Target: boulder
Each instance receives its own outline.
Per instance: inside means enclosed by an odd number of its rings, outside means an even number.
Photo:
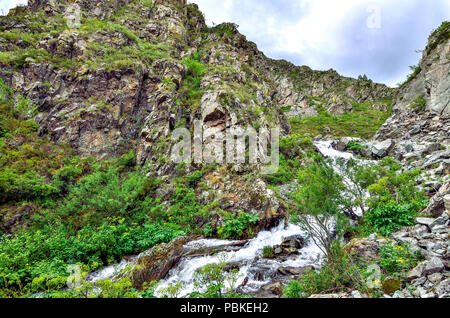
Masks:
[[[415,280],[422,276],[423,271],[426,265],[425,263],[421,263],[414,268],[408,272],[406,278],[410,281]]]
[[[289,247],[299,249],[303,248],[304,243],[304,239],[299,235],[293,235],[295,236],[291,236],[284,239],[281,245],[283,247],[287,248]]]
[[[436,273],[438,273],[444,270],[444,265],[440,258],[436,257],[432,257],[430,261],[428,261],[423,272],[423,275],[430,275]]]
[[[444,199],[446,196],[450,195],[450,183],[447,183],[440,187],[440,188],[436,194],[432,197],[429,204],[425,210],[424,209],[423,214],[432,216],[437,217],[441,216],[445,210],[449,211],[448,210],[445,206]],[[448,203],[448,199],[447,197],[447,201]]]
[[[398,279],[389,278],[389,279],[384,280],[382,287],[382,291],[386,294],[392,296],[393,294],[401,289],[401,281]]]
[[[435,289],[435,291],[438,296],[439,297],[443,297],[445,294],[448,298],[450,294],[450,278],[448,278],[440,283]]]
[[[371,145],[370,149],[373,156],[382,158],[387,156],[392,149],[394,148],[395,144],[395,142],[391,139],[387,139],[387,140],[380,142],[375,142]]]
[[[263,290],[268,291],[269,291],[275,295],[281,295],[283,292],[283,286],[281,282],[278,282],[274,283],[267,285],[263,287]]]
[[[430,218],[416,218],[416,223],[423,225],[425,225],[429,227],[432,225],[435,220],[436,219]]]
[[[153,248],[140,254],[133,262],[133,268],[129,274],[133,284],[133,287],[140,290],[146,282],[157,281],[162,279],[166,276],[170,269],[176,265],[182,256],[183,252],[183,246],[186,242],[186,238],[182,237],[179,237],[169,243],[163,243],[153,247]]]

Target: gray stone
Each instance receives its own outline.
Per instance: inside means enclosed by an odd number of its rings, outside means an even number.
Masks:
[[[425,225],[429,227],[432,225],[435,220],[436,219],[430,218],[416,218],[416,223],[423,225]]]
[[[422,263],[418,265],[413,269],[411,270],[407,273],[407,279],[411,281],[412,280],[419,279],[417,278],[421,277],[423,271],[425,267],[425,265],[426,264]]]
[[[392,150],[395,145],[394,141],[391,139],[387,139],[387,140],[380,142],[374,142],[370,148],[373,155],[381,158],[387,156],[391,150]]]
[[[371,234],[368,238],[368,240],[372,241],[376,241],[377,237],[378,237],[377,234],[378,233],[375,233]]]
[[[417,298],[422,297],[422,295],[428,294],[427,293],[424,288],[423,288],[419,286],[420,287],[416,287],[418,288],[412,292],[413,296],[417,297],[419,297]]]
[[[434,257],[429,261],[428,261],[423,272],[424,275],[430,275],[436,273],[438,273],[444,270],[444,265],[440,258],[436,257]]]
[[[428,280],[433,283],[435,283],[439,282],[443,279],[443,275],[439,273],[435,273],[433,274],[428,276]]]
[[[436,294],[440,297],[441,297],[445,294],[446,294],[450,293],[450,278],[448,278],[440,283],[435,289]]]
[[[277,254],[281,254],[283,251],[281,247],[277,247],[276,249],[275,247],[274,253]]]
[[[353,291],[351,294],[353,298],[363,298],[359,291]]]
[[[449,194],[445,196],[444,197],[444,203],[446,210],[447,215],[450,216],[450,194]]]

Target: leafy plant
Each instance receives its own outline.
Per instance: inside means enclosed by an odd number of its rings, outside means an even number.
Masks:
[[[222,226],[218,230],[218,235],[223,238],[228,239],[236,239],[240,238],[249,227],[257,224],[260,220],[257,215],[242,212],[241,211],[237,217],[229,216],[225,218]]]
[[[372,210],[367,214],[366,219],[370,226],[378,232],[386,236],[390,235],[393,232],[405,226],[411,226],[415,224],[416,211],[409,206],[400,206],[396,204],[392,203],[391,204],[383,205],[376,208]]]

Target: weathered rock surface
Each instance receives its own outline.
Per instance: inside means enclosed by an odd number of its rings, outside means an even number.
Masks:
[[[157,281],[162,279],[166,276],[170,269],[176,265],[183,255],[183,246],[186,242],[186,238],[180,237],[167,244],[165,243],[155,246],[151,249],[140,254],[132,263],[133,268],[129,274],[134,287],[138,289],[142,288],[146,282]]]

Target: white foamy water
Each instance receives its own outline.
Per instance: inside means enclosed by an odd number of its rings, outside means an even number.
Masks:
[[[122,259],[120,263],[108,266],[105,267],[98,271],[94,272],[91,273],[87,276],[86,281],[94,283],[98,281],[114,277],[115,276],[121,272],[125,267],[131,263],[131,260],[135,257],[130,257],[129,260]]]
[[[244,246],[228,248],[229,251],[223,252],[219,255],[193,256],[183,257],[177,265],[171,269],[165,279],[160,282],[154,295],[162,297],[161,290],[170,285],[181,283],[183,287],[179,295],[181,297],[185,296],[192,292],[196,291],[194,275],[199,269],[209,264],[219,263],[221,259],[225,259],[228,264],[238,265],[239,269],[239,278],[235,286],[240,286],[246,280],[246,285],[240,288],[240,292],[247,293],[257,292],[263,286],[281,279],[277,269],[281,267],[287,267],[298,268],[310,266],[320,268],[323,262],[323,252],[314,244],[313,240],[306,240],[304,248],[300,249],[298,255],[293,255],[285,259],[262,259],[262,251],[264,247],[279,245],[287,238],[296,235],[307,238],[308,233],[299,226],[283,223],[269,231],[260,232],[256,237],[248,241]],[[342,175],[341,167],[337,163],[337,159],[342,159],[346,162],[352,159],[362,162],[353,154],[336,150],[332,146],[332,142],[321,141],[315,143],[318,150],[323,156],[329,158],[335,171]],[[184,247],[185,251],[195,252],[210,247],[223,247],[238,242],[234,241],[211,239],[202,239],[187,243]],[[106,267],[99,271],[90,274],[87,280],[93,282],[113,277],[126,267],[131,262],[123,260],[118,264]],[[354,187],[350,179],[343,177],[347,187]],[[361,208],[354,208],[355,212],[361,214]],[[328,226],[331,230],[334,225],[332,220]],[[347,195],[351,195],[350,191]]]
[[[284,239],[291,236],[296,235],[306,236],[306,233],[298,226],[291,224],[285,225],[284,223],[269,231],[264,231],[259,233],[255,238],[251,240],[243,247],[237,251],[223,252],[221,256],[225,258],[228,263],[237,264],[239,267],[239,272],[240,276],[236,286],[241,285],[245,278],[248,280],[242,291],[247,292],[253,292],[258,290],[262,286],[271,282],[270,277],[263,279],[257,277],[258,271],[262,270],[267,274],[271,272],[276,273],[279,267],[300,267],[312,265],[316,267],[320,266],[322,253],[318,247],[311,241],[307,242],[304,248],[300,250],[300,254],[291,259],[284,261],[273,259],[262,259],[262,251],[265,246],[272,246],[281,244]],[[184,296],[195,291],[194,278],[194,273],[208,264],[219,263],[219,255],[187,258],[182,259],[168,274],[167,278],[160,283],[157,289],[156,294],[160,296],[161,289],[172,284],[180,283],[184,286],[180,296]],[[206,247],[217,246],[231,243],[230,241],[212,240],[202,240],[189,243],[186,247],[201,246]]]
[[[343,177],[343,181],[347,189],[350,189],[345,194],[351,199],[355,199],[355,193],[358,193],[357,187],[349,178],[345,176],[340,165],[337,162],[337,160],[343,160],[347,162],[352,159],[356,161],[365,165],[368,165],[374,161],[368,160],[364,160],[357,158],[353,153],[339,151],[333,148],[332,141],[319,141],[315,143],[315,145],[319,152],[325,157],[331,159],[331,164],[333,168],[336,173]],[[363,215],[363,211],[361,207],[354,207],[353,209],[354,213],[360,217]],[[368,191],[364,190],[361,196],[365,199],[369,198],[370,196]]]

